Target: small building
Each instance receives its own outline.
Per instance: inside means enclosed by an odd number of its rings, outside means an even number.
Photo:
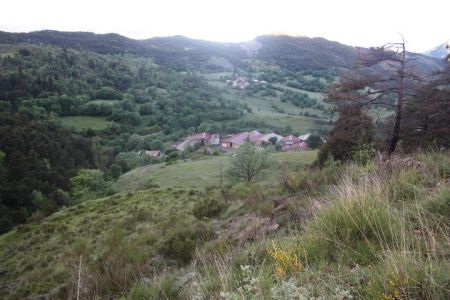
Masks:
[[[182,142],[179,144],[175,146],[177,150],[182,151],[189,147],[192,147],[198,144],[207,145],[219,145],[220,143],[220,135],[218,134],[212,134],[207,132],[203,132],[188,137]]]
[[[240,133],[230,136],[222,141],[222,147],[225,148],[236,149],[245,142],[248,138],[249,133],[247,132],[243,132],[241,133]]]
[[[306,134],[299,136],[299,138],[301,141],[305,141],[309,138],[311,134],[310,133],[306,133]]]
[[[234,80],[232,81],[231,82],[232,87],[238,89],[244,89],[248,87],[249,85],[249,84],[246,80],[239,76],[236,76]]]
[[[213,135],[207,132],[202,132],[189,137],[186,140],[190,141],[192,143],[197,143],[208,144],[211,139],[212,136]]]
[[[255,79],[253,79],[252,82],[253,85],[256,86],[263,86],[267,85],[267,81]]]
[[[161,151],[159,150],[141,150],[140,152],[139,150],[139,155],[147,155],[153,157],[160,157],[161,155]]]

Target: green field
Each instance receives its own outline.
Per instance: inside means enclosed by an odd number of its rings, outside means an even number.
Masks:
[[[243,120],[258,121],[262,121],[272,126],[279,127],[291,126],[294,132],[303,133],[310,131],[323,130],[329,129],[315,122],[318,118],[312,118],[299,115],[306,112],[312,114],[316,114],[322,117],[324,116],[323,111],[309,108],[301,108],[290,102],[281,102],[281,93],[277,91],[278,97],[271,96],[247,95],[245,91],[232,89],[225,81],[219,78],[225,76],[229,76],[233,73],[225,72],[222,73],[217,73],[203,74],[203,77],[208,80],[210,85],[220,89],[222,96],[231,101],[246,105],[251,109],[251,113],[244,116]],[[300,93],[304,93],[321,103],[327,105],[323,100],[322,93],[308,91],[294,88],[281,84],[274,84],[276,87],[289,90]]]
[[[120,192],[125,192],[145,188],[146,185],[152,183],[164,187],[176,186],[181,187],[198,187],[217,186],[219,182],[220,167],[226,170],[231,158],[222,156],[223,157],[213,157],[201,160],[193,161],[182,161],[172,165],[159,164],[140,167],[122,175],[114,185],[114,189]],[[274,164],[272,168],[268,171],[268,175],[265,180],[269,183],[278,182],[280,164],[288,164],[292,166],[301,166],[309,164],[316,158],[317,151],[305,151],[303,152],[277,153],[271,154]]]
[[[80,131],[84,129],[88,129],[90,128],[96,130],[101,130],[106,128],[108,123],[105,117],[80,116],[69,116],[67,117],[62,117],[61,120],[64,126],[71,128],[73,128],[78,131]]]
[[[120,102],[120,100],[109,100],[95,99],[97,100],[92,100],[86,103],[85,104],[85,105],[92,104],[98,104],[96,105],[101,104],[99,105],[103,104],[112,105],[116,104]]]

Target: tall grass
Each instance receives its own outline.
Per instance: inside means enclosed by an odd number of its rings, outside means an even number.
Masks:
[[[450,299],[450,205],[448,153],[421,153],[410,158],[396,157],[389,160],[370,163],[365,166],[351,165],[345,167],[335,185],[328,186],[327,192],[318,196],[328,200],[306,226],[283,237],[248,244],[242,249],[228,247],[229,251],[207,256],[200,256],[196,270],[200,273],[195,282],[195,289],[187,288],[186,295],[222,299],[318,299],[351,299]],[[286,256],[298,258],[302,267],[289,272],[278,272],[280,264],[274,263],[274,253],[266,250],[272,243]],[[298,184],[298,190],[311,188],[311,184]]]

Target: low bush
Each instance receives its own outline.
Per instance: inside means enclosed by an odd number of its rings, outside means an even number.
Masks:
[[[361,293],[364,298],[373,299],[448,299],[450,292],[448,285],[450,279],[450,275],[448,271],[450,268],[450,262],[446,260],[438,262],[434,259],[425,259],[413,253],[407,253],[389,252],[383,259],[377,267],[368,271],[368,278],[363,287]]]
[[[98,294],[111,297],[117,293],[122,294],[128,292],[139,277],[144,276],[149,270],[145,269],[148,267],[145,262],[150,259],[150,253],[143,250],[141,246],[125,237],[124,232],[120,227],[114,226],[104,242],[104,252],[100,253],[98,257],[90,264],[90,269],[92,273],[93,295]]]
[[[450,190],[448,187],[444,187],[439,190],[437,194],[435,195],[428,201],[424,204],[424,208],[429,212],[443,218],[445,220],[450,223]]]
[[[131,291],[129,297],[130,300],[154,300],[167,299],[174,300],[179,299],[179,290],[180,288],[178,284],[177,279],[174,275],[166,274],[147,284],[141,283],[134,286]]]
[[[386,182],[386,187],[388,195],[390,201],[396,202],[401,201],[413,201],[419,198],[423,191],[425,180],[424,174],[414,167],[409,169],[403,169],[398,172],[394,172]]]
[[[304,192],[313,193],[318,191],[322,191],[324,187],[331,184],[334,184],[338,181],[339,177],[343,170],[342,169],[339,162],[329,159],[325,164],[322,169],[309,169],[298,171],[282,170],[281,177],[281,182],[284,189],[290,192],[297,192],[301,191]]]
[[[188,263],[192,258],[195,252],[197,245],[201,244],[212,237],[212,232],[209,224],[201,222],[193,224],[188,224],[184,222],[179,222],[178,224],[172,225],[170,229],[163,232],[163,238],[158,243],[157,248],[160,253],[166,257],[184,264]]]
[[[436,180],[441,179],[446,179],[450,178],[450,156],[448,152],[443,151],[441,152],[436,151],[434,152],[420,153],[417,155],[417,159],[425,164],[432,171],[432,175]]]
[[[375,260],[377,252],[387,245],[393,244],[398,236],[399,225],[396,213],[390,208],[389,204],[377,195],[370,192],[371,187],[377,184],[367,182],[356,185],[348,181],[342,183],[336,191],[338,198],[333,204],[321,211],[307,228],[303,238],[299,245],[308,262],[324,260],[330,260],[347,263],[367,264]]]
[[[223,211],[226,206],[224,201],[219,197],[215,195],[211,195],[213,196],[208,196],[201,199],[196,202],[193,209],[193,213],[195,217],[199,219],[206,218],[210,218],[218,215]]]

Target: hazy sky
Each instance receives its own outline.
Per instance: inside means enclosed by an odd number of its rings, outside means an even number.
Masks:
[[[450,1],[438,0],[373,0],[369,1],[363,0],[276,0],[272,1],[258,0],[140,0],[105,1],[89,0],[6,0],[0,6],[0,30],[18,32],[48,29],[71,31],[92,31],[98,33],[115,32],[129,37],[141,39],[157,36],[184,35],[190,37],[218,41],[233,42],[248,41],[259,35],[271,33],[280,33],[313,37],[320,36],[346,44],[357,46],[376,46],[387,42],[398,41],[400,32],[405,36],[410,51],[422,52],[447,41],[450,37]]]

